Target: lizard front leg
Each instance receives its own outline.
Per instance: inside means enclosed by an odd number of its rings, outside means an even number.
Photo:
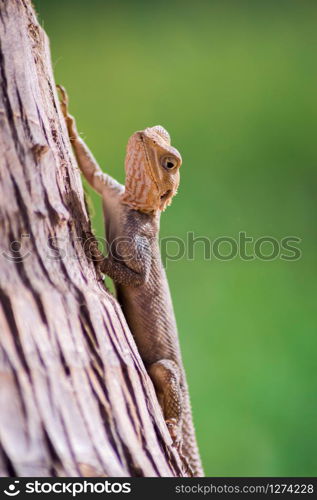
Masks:
[[[180,371],[176,363],[168,359],[164,359],[152,364],[148,368],[148,373],[151,378],[155,388],[158,400],[162,409],[165,421],[174,444],[177,448],[181,448],[181,434],[182,412],[182,393],[180,379]]]
[[[133,287],[138,287],[145,284],[148,279],[150,270],[151,258],[150,241],[145,237],[127,233],[126,237],[122,239],[118,238],[115,245],[110,247],[108,256],[101,262],[100,267],[101,271],[108,275],[116,284]]]
[[[105,196],[109,190],[113,193],[120,194],[124,191],[124,187],[109,175],[102,171],[96,160],[86,144],[79,135],[77,130],[75,118],[69,114],[68,108],[69,100],[66,90],[60,85],[56,85],[60,93],[60,104],[67,128],[68,133],[77,161],[79,168],[88,182],[100,195]]]

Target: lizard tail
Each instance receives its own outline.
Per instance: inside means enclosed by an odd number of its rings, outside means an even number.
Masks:
[[[184,400],[183,421],[182,432],[183,440],[181,450],[181,459],[183,455],[187,459],[184,465],[188,464],[188,471],[192,476],[197,477],[204,477],[204,473],[196,439],[192,416],[191,405],[188,390],[185,390]]]

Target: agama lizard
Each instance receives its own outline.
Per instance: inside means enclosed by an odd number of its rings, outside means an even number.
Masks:
[[[162,126],[156,126],[134,133],[128,141],[125,163],[126,179],[124,186],[102,171],[77,131],[75,120],[68,112],[68,97],[64,88],[60,87],[61,95],[61,108],[66,121],[69,136],[79,167],[87,181],[102,197],[106,231],[106,237],[109,253],[102,263],[102,271],[113,279],[122,309],[148,373],[153,383],[168,428],[174,444],[185,459],[193,476],[202,476],[203,472],[194,430],[188,389],[180,351],[177,328],[167,278],[161,261],[158,238],[161,212],[169,205],[177,191],[180,178],[179,171],[182,161],[180,153],[172,146],[169,134]]]

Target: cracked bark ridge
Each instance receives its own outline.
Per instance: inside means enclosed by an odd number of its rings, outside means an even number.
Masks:
[[[86,255],[84,242],[91,233],[90,223],[85,206],[81,178],[73,156],[60,110],[51,67],[48,39],[39,25],[30,2],[26,0],[0,0],[0,150],[0,223],[1,227],[0,260],[0,476],[182,476],[182,466],[169,437],[153,389],[117,301],[105,289],[93,264]]]

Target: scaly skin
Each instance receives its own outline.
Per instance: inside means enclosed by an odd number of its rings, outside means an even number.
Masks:
[[[102,270],[114,280],[119,301],[128,324],[132,332],[142,359],[151,378],[167,425],[174,444],[178,449],[189,473],[195,476],[202,476],[203,472],[195,436],[188,389],[180,351],[177,329],[167,278],[161,261],[158,238],[159,232],[160,214],[172,200],[179,183],[179,168],[181,164],[181,157],[178,151],[170,145],[170,138],[167,132],[160,126],[149,128],[133,134],[128,143],[126,159],[126,183],[124,187],[108,175],[102,172],[89,150],[78,134],[74,118],[68,114],[68,98],[64,89],[59,87],[62,95],[61,104],[71,142],[81,171],[90,184],[102,196],[109,256],[102,262]]]

